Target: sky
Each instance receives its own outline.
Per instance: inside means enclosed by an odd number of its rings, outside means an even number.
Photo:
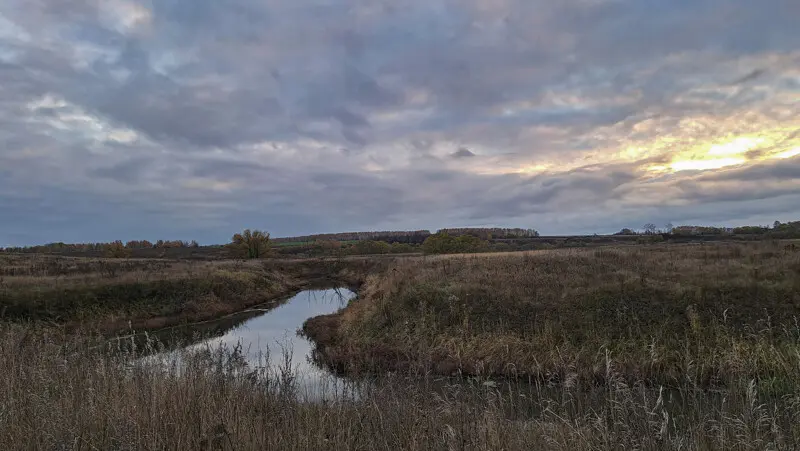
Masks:
[[[545,234],[605,233],[649,223],[721,225],[763,224],[800,219],[800,4],[797,0],[304,0],[0,0],[0,246],[127,239],[195,239],[204,244],[224,242],[244,227],[264,229],[276,236],[345,231],[423,229],[466,226],[532,227]]]

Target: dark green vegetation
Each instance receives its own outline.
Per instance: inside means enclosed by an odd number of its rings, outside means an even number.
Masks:
[[[404,243],[415,244],[421,243],[431,233],[427,230],[416,230],[414,231],[383,231],[361,232],[346,232],[321,234],[278,238],[274,239],[275,243],[311,243],[321,241],[353,242],[366,240]]]
[[[0,441],[6,449],[522,449],[590,450],[605,449],[797,449],[800,437],[800,250],[793,242],[757,241],[737,243],[666,244],[448,256],[218,261],[69,258],[43,255],[0,255],[0,401]],[[103,331],[159,326],[218,316],[256,304],[278,303],[287,293],[326,280],[359,288],[359,297],[340,313],[309,320],[303,329],[322,346],[318,360],[335,370],[360,378],[368,374],[378,377],[358,396],[332,392],[326,402],[310,402],[298,393],[289,367],[277,374],[244,364],[239,350],[187,353],[178,361],[137,360],[136,343],[107,342],[89,333],[99,327]],[[145,353],[160,349],[159,343],[145,342]]]
[[[427,238],[423,244],[422,248],[426,254],[446,254],[482,252],[491,249],[488,242],[472,235],[468,235],[452,236],[446,233],[438,233]]]
[[[681,226],[675,227],[670,231],[673,235],[682,236],[725,236],[756,237],[776,239],[783,239],[800,238],[800,221],[792,221],[785,223],[776,220],[771,227],[763,226],[744,226],[732,228],[692,226]]]

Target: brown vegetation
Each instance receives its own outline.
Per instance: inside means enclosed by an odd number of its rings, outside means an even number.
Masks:
[[[529,450],[668,449],[703,450],[795,449],[800,440],[800,399],[797,394],[768,400],[751,384],[723,395],[688,389],[676,392],[629,385],[613,378],[604,386],[585,391],[570,387],[549,388],[541,385],[499,385],[467,381],[437,382],[429,378],[414,380],[399,378],[379,380],[356,396],[340,392],[328,392],[324,402],[304,397],[295,384],[290,371],[281,369],[277,374],[245,366],[235,350],[180,355],[180,359],[138,361],[135,355],[111,346],[98,346],[84,336],[66,336],[51,329],[0,323],[0,441],[5,449],[143,449],[240,450],[285,449]]]
[[[263,231],[246,229],[241,233],[237,233],[233,235],[231,242],[227,246],[233,258],[245,258],[252,259],[265,258],[270,255],[270,234]]]
[[[370,276],[357,301],[336,315],[308,320],[304,331],[323,346],[323,359],[338,370],[351,373],[397,370],[429,371],[448,375],[454,373],[596,383],[606,380],[606,359],[616,361],[615,371],[629,382],[678,385],[688,380],[699,386],[723,386],[735,381],[755,379],[775,390],[794,388],[800,374],[800,253],[779,243],[766,243],[681,246],[672,245],[542,251],[528,253],[437,257],[400,262],[384,274]]]
[[[288,261],[182,261],[147,259],[93,259],[39,255],[10,255],[0,255],[0,317],[7,319],[44,321],[66,325],[71,328],[99,329],[110,332],[130,327],[148,329],[213,318],[259,304],[275,301],[320,280],[333,279],[345,284],[357,284],[364,270],[359,266],[376,264],[368,261],[330,261],[320,260]]]
[[[0,255],[0,441],[6,449],[531,449],[578,450],[615,449],[796,449],[800,439],[800,255],[791,243],[761,242],[735,244],[661,245],[423,257],[240,261],[185,261],[125,259],[87,259],[34,255]],[[356,286],[365,280],[355,301],[338,314],[314,318],[303,327],[321,345],[320,361],[351,375],[380,374],[356,395],[331,391],[323,402],[303,397],[288,366],[277,374],[245,364],[237,350],[179,355],[178,360],[138,359],[140,355],[161,349],[156,342],[139,351],[132,336],[130,344],[69,332],[61,324],[110,330],[130,321],[138,329],[161,317],[161,325],[210,317],[270,300],[324,278]]]

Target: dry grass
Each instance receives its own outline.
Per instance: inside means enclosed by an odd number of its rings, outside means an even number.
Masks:
[[[333,278],[345,283],[356,283],[373,263],[366,261],[333,262],[317,260],[287,262],[281,261],[194,261],[139,259],[91,259],[38,255],[13,255],[0,255],[0,318],[45,321],[66,325],[70,328],[99,329],[107,333],[129,328],[148,329],[209,319],[281,298],[321,279]]]
[[[229,260],[205,261],[149,259],[119,259],[67,257],[37,254],[10,254],[0,256],[0,276],[5,286],[23,288],[33,285],[43,288],[67,288],[91,285],[110,285],[135,282],[146,282],[169,279],[188,279],[211,276],[221,271],[236,272],[258,269],[264,264],[256,260],[244,261]]]
[[[272,277],[282,287],[332,274],[355,283],[371,272],[354,302],[340,314],[312,319],[305,329],[325,345],[320,356],[335,369],[353,372],[374,371],[384,374],[356,396],[332,392],[324,402],[313,402],[296,392],[295,375],[246,366],[236,351],[177,356],[174,361],[138,360],[129,346],[107,346],[93,338],[36,322],[0,322],[0,439],[3,449],[125,449],[400,449],[709,450],[797,449],[800,442],[800,307],[800,255],[778,243],[606,248],[493,255],[396,259],[387,270],[366,259],[317,263],[207,263],[63,260],[31,265],[17,259],[0,266],[3,306],[22,305],[41,315],[59,308],[71,319],[92,305],[99,318],[131,311],[145,320],[163,300],[165,309],[183,308],[196,299],[191,291],[163,291],[184,280],[211,292],[225,286],[229,293],[270,293],[265,284],[248,287],[251,279]],[[90,295],[102,287],[117,287],[122,294],[136,273],[161,297],[121,296],[111,306]],[[33,293],[39,281],[43,293],[67,292],[57,279],[83,276],[90,282],[67,282],[76,290],[73,298],[32,298],[22,304],[19,293]],[[98,276],[91,265],[121,264],[114,275]],[[239,297],[227,294],[218,305],[234,308]],[[518,378],[496,385],[485,377],[500,375]],[[389,369],[404,369],[405,375],[385,375]],[[437,379],[437,374],[460,374],[460,378]]]
[[[764,242],[749,244],[674,245],[562,250],[515,254],[439,257],[401,262],[384,274],[371,276],[357,300],[341,313],[308,321],[304,330],[324,346],[324,361],[342,372],[409,370],[506,376],[561,381],[575,379],[583,383],[603,383],[607,355],[617,362],[616,369],[625,380],[680,386],[686,379],[699,386],[728,385],[735,381],[757,379],[759,384],[777,391],[793,390],[800,375],[800,253],[779,243]]]
[[[585,392],[565,386],[551,389],[538,385],[513,385],[494,388],[481,384],[449,383],[434,385],[430,378],[414,381],[403,379],[382,380],[357,397],[340,394],[329,397],[326,402],[307,402],[293,391],[292,379],[287,372],[272,374],[242,365],[235,352],[203,353],[182,357],[183,365],[135,363],[133,355],[113,348],[91,348],[92,340],[55,334],[52,329],[4,324],[0,330],[0,436],[3,449],[81,450],[186,449],[307,449],[512,450],[683,449],[793,449],[800,440],[800,399],[795,395],[779,399],[764,399],[753,385],[721,394],[690,391],[673,392],[628,385],[623,380],[611,379],[603,386]],[[608,362],[610,374],[614,363]]]

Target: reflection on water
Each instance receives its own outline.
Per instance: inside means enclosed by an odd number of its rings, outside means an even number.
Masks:
[[[594,409],[600,409],[623,392],[662,400],[663,406],[671,412],[686,411],[699,398],[722,410],[725,397],[724,392],[714,393],[708,391],[688,392],[658,388],[639,387],[608,390],[608,387],[591,387],[576,396],[576,391],[562,386],[543,384],[533,380],[492,380],[469,377],[434,377],[429,374],[415,375],[388,374],[376,379],[364,378],[352,380],[336,376],[312,362],[313,343],[296,333],[308,318],[333,313],[344,307],[356,294],[346,289],[303,290],[272,310],[255,308],[216,320],[161,331],[157,336],[163,342],[176,341],[189,344],[181,348],[186,351],[235,351],[247,365],[247,370],[259,370],[267,372],[271,381],[279,381],[288,375],[294,381],[294,388],[301,399],[312,401],[366,398],[371,393],[405,393],[411,396],[435,397],[453,402],[460,402],[481,406],[491,402],[502,406],[509,420],[525,420],[543,415],[552,402],[576,415]],[[159,365],[181,361],[181,349],[143,357],[139,360],[153,362]]]
[[[214,351],[224,348],[237,351],[252,369],[261,368],[276,376],[284,375],[289,365],[298,391],[310,394],[333,391],[343,387],[345,382],[316,365],[311,360],[313,345],[310,341],[299,335],[298,331],[306,320],[312,317],[333,313],[344,307],[356,294],[348,289],[335,289],[311,290],[302,291],[274,309],[262,310],[253,309],[215,321],[183,327],[168,331],[172,337],[202,337],[201,341],[196,340],[183,348],[188,351]],[[170,356],[174,357],[179,351],[173,351]]]

